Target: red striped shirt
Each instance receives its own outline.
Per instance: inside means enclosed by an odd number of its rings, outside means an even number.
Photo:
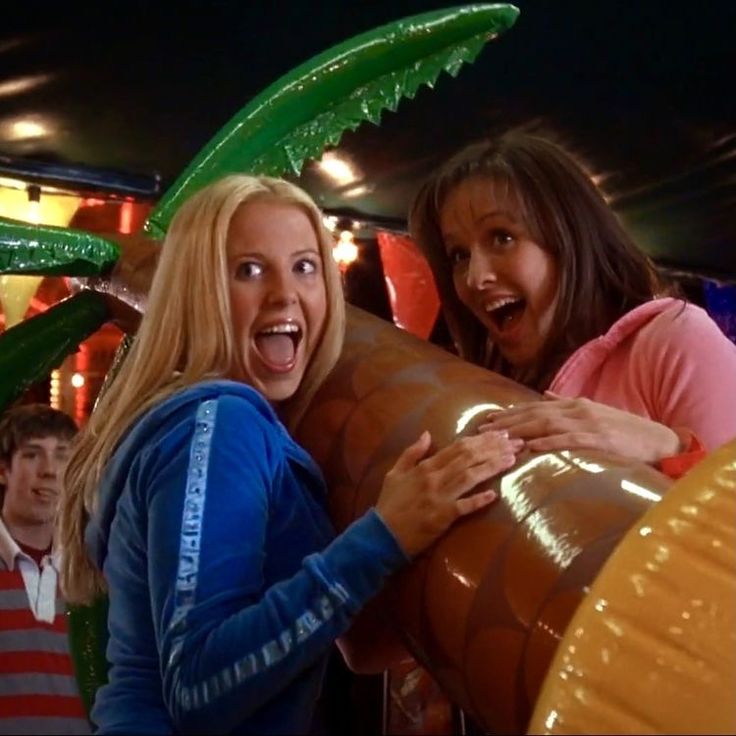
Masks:
[[[35,694],[29,695],[0,696],[0,725],[3,717],[9,718],[28,717],[44,717],[85,718],[84,708],[79,698],[75,697],[56,695],[42,695]]]
[[[57,600],[53,623],[37,620],[31,608],[22,573],[17,567],[12,570],[0,570],[0,633],[4,634],[0,642],[0,733],[4,732],[3,719],[12,719],[13,729],[25,722],[30,729],[40,717],[52,731],[57,727],[65,733],[89,734],[90,730],[83,703],[78,693],[73,664],[68,648],[67,621],[63,605]]]

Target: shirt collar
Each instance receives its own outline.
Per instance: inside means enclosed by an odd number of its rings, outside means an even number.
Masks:
[[[0,557],[8,570],[14,570],[16,560],[18,556],[27,557],[10,534],[1,516],[0,517]],[[59,571],[60,565],[60,553],[58,549],[53,549],[50,557],[51,563],[55,570]]]
[[[19,547],[8,531],[3,519],[0,516],[0,557],[9,571],[15,569],[15,561],[17,556],[22,553]]]

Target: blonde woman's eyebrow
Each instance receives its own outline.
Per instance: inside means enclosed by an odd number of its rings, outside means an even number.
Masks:
[[[233,253],[229,256],[230,260],[238,260],[248,258],[263,259],[269,257],[259,251],[241,251],[236,253]],[[289,254],[291,256],[297,257],[310,254],[315,255],[313,254],[319,255],[319,250],[316,248],[306,248]]]

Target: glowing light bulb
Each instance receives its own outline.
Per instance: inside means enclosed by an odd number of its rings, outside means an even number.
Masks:
[[[50,378],[49,399],[49,403],[52,408],[59,410],[61,398],[60,393],[60,371],[57,369],[51,372]]]
[[[333,257],[344,272],[358,257],[358,248],[354,242],[354,237],[352,232],[348,230],[344,230],[340,232],[339,240],[333,248]]]

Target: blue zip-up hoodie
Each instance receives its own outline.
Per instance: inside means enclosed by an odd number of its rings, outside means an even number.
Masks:
[[[408,562],[395,539],[375,511],[368,512],[336,538],[326,514],[324,481],[314,461],[294,442],[262,396],[244,384],[213,380],[182,390],[153,408],[132,427],[111,458],[102,479],[98,509],[85,532],[88,549],[108,581],[110,601],[108,658],[111,664],[109,684],[99,690],[91,717],[102,733],[224,733],[293,734],[308,733],[331,643],[348,628],[352,617],[381,587],[385,578]]]

